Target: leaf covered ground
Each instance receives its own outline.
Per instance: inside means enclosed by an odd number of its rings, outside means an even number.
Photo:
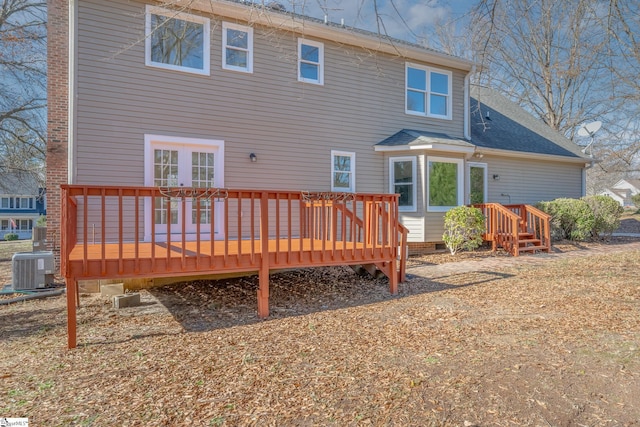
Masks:
[[[589,256],[538,258],[536,262],[502,263],[498,256],[470,271],[418,275],[430,268],[429,263],[415,264],[397,296],[389,295],[387,281],[361,278],[345,267],[291,271],[272,276],[271,317],[266,322],[255,319],[257,278],[182,283],[143,292],[143,306],[116,311],[97,295],[83,295],[79,318],[79,348],[66,351],[65,297],[42,299],[0,307],[0,417],[29,417],[30,426],[86,425],[99,426],[237,425],[514,426],[633,426],[640,420],[640,281],[638,277],[640,254],[637,240],[602,243]],[[571,249],[576,252],[589,250],[588,245]]]

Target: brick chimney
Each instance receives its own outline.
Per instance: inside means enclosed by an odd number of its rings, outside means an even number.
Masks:
[[[68,166],[67,161],[69,131],[68,127],[69,59],[69,0],[47,0],[48,17],[47,60],[48,78],[47,85],[48,107],[48,122],[46,164],[47,214],[47,233],[48,249],[54,252],[56,263],[56,271],[59,272],[60,260],[61,199],[60,185],[68,182]]]

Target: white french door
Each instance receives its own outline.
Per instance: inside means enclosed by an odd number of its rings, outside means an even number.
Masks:
[[[212,237],[220,239],[223,222],[221,204],[215,196],[214,192],[207,192],[202,196],[184,198],[180,197],[181,188],[220,188],[224,187],[223,170],[223,141],[203,140],[147,135],[145,139],[145,185],[159,187],[165,193],[166,197],[158,197],[145,203],[145,240],[151,240],[151,225],[153,221],[157,241],[165,241],[169,233],[176,238],[181,238],[182,226],[184,222],[187,240],[195,240],[199,222],[200,239],[208,239]]]

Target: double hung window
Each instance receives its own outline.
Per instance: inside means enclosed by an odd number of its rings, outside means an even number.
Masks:
[[[324,69],[324,46],[322,43],[303,39],[298,39],[298,80],[302,82],[311,83],[322,85],[324,84],[323,67]]]
[[[451,119],[451,82],[452,74],[447,71],[435,69],[419,65],[406,63],[406,114],[423,115],[429,117]]]
[[[225,22],[223,22],[222,51],[222,65],[224,69],[252,73],[253,71],[253,30],[252,28]]]
[[[344,192],[355,192],[355,153],[351,152],[344,152],[332,150],[331,154],[332,166],[332,174],[331,191]]]

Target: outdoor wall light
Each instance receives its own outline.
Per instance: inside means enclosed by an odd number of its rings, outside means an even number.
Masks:
[[[494,174],[493,177],[494,180],[500,180],[500,175],[496,174]]]
[[[477,152],[472,155],[476,158],[480,159],[483,158],[484,155],[481,153]]]
[[[257,162],[257,155],[254,153],[250,153],[249,157],[252,163],[253,162]]]

